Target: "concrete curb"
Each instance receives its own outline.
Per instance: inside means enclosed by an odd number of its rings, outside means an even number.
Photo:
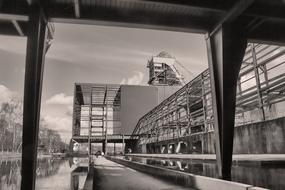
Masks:
[[[105,157],[108,159],[117,163],[124,165],[142,172],[147,173],[154,176],[168,180],[174,181],[177,184],[198,189],[207,190],[256,190],[254,189],[258,190],[260,189],[251,185],[250,185],[234,182],[227,181],[208,177],[195,175],[193,174],[176,171],[165,168],[158,167],[130,161],[121,159],[120,158],[110,157]],[[267,190],[262,188],[261,188],[261,190]]]
[[[259,154],[255,155],[254,154],[248,155],[243,155],[239,154],[241,155],[233,155],[232,165],[249,166],[269,166],[284,165],[285,163],[285,154],[281,154],[275,155],[274,154],[270,155]],[[192,155],[180,154],[126,154],[126,156],[140,157],[144,158],[159,159],[163,159],[184,160],[191,160],[199,162],[204,162],[211,163],[216,162],[216,158],[214,154],[196,154]]]

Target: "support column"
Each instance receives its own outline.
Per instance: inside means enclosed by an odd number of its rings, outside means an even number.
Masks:
[[[30,7],[29,13],[30,11],[28,30],[26,57],[25,83],[24,90],[24,97],[23,120],[23,131],[22,158],[22,167],[21,174],[22,172],[21,187],[22,190],[27,189],[34,190],[35,188],[36,171],[37,157],[38,133],[39,129],[40,109],[41,101],[42,85],[44,65],[44,58],[46,50],[45,44],[47,32],[46,31],[47,22],[41,8],[37,3],[33,2],[33,3]]]
[[[257,59],[256,54],[255,48],[255,44],[251,44],[252,57],[253,61],[253,66],[255,75],[257,91],[257,95],[258,99],[259,109],[261,113],[262,120],[264,121],[265,119],[265,114],[263,104],[263,99],[261,90],[261,86],[259,74]]]
[[[114,155],[116,155],[116,143],[114,143]]]
[[[91,152],[91,141],[92,125],[92,87],[90,93],[90,97],[89,112],[89,122],[88,137],[88,155],[90,158]]]
[[[108,133],[108,104],[107,103],[105,104],[106,106],[105,121],[105,146],[104,150],[105,148],[104,154],[107,155],[107,151],[108,139],[107,140],[108,136],[107,137]]]
[[[207,115],[207,106],[206,93],[205,84],[204,73],[202,73],[201,76],[201,81],[202,97],[203,110],[204,126],[204,132],[208,132],[208,128]]]
[[[124,133],[122,136],[122,147],[123,155],[125,155],[125,142]]]
[[[102,142],[102,153],[103,151],[105,155],[106,144],[105,146],[105,142],[106,141]]]
[[[236,94],[237,80],[247,43],[243,28],[233,23],[223,23],[211,36],[207,36],[206,40],[211,83],[213,107],[214,121],[215,132],[216,152],[219,177],[226,180],[231,180],[231,167],[232,163],[233,141],[234,130],[235,110]]]

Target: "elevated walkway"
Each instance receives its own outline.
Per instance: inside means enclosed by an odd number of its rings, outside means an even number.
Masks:
[[[108,144],[109,143],[120,143],[124,140],[125,141],[137,140],[138,138],[138,136],[134,135],[107,135]],[[87,143],[89,138],[89,136],[87,135],[82,135],[80,136],[73,136],[72,139],[77,142],[80,143]],[[90,139],[91,143],[97,143],[104,142],[106,138],[105,134],[100,136],[91,136]]]

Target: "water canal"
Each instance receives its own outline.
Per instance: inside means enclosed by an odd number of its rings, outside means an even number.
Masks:
[[[84,184],[86,175],[87,175],[87,170],[83,169],[85,167],[81,167],[78,159],[56,159],[51,157],[49,158],[43,158],[38,160],[37,168],[36,172],[37,176],[36,183],[36,190],[43,190],[41,189],[50,190],[78,190],[82,188]],[[0,190],[20,190],[21,177],[20,173],[21,165],[21,160],[13,158],[13,159],[0,160]],[[80,167],[80,172],[75,172],[79,169]]]
[[[266,188],[274,190],[285,190],[285,167],[284,163],[276,165],[269,165],[263,166],[246,164],[248,165],[233,165],[232,170],[232,181],[243,183]],[[195,160],[171,159],[149,158],[137,157],[131,156],[126,156],[125,159],[130,161],[142,163],[166,168],[185,172],[203,176],[213,177],[214,178],[218,178],[217,171],[217,167],[215,162],[206,162]]]
[[[36,189],[39,190],[43,189],[48,190],[77,190],[82,189],[84,184],[87,173],[87,168],[88,158],[82,158],[58,159],[52,158],[43,158],[38,160],[36,174],[37,172]],[[232,172],[232,180],[234,181],[275,190],[285,190],[285,166],[281,164],[274,166],[270,165],[264,166],[238,165],[233,165]],[[124,159],[136,162],[152,165],[199,175],[217,178],[216,165],[214,162],[205,162],[190,160],[163,159],[153,158],[131,157],[129,156]],[[19,190],[21,178],[20,171],[21,163],[20,159],[11,159],[7,160],[0,160],[0,190]]]

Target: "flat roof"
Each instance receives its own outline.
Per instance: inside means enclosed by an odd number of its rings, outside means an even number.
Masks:
[[[112,105],[120,105],[120,85],[113,84],[109,84],[83,83],[75,83],[75,94],[78,99],[80,105],[90,105],[92,102],[92,105],[107,105],[105,104]]]

